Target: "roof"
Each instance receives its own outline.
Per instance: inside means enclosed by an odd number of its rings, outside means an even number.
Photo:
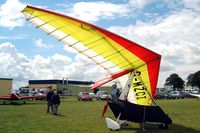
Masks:
[[[29,80],[29,84],[63,84],[64,81],[64,84],[75,84],[78,85],[76,84],[81,85],[90,85],[94,83],[93,81],[82,81],[68,80],[57,80],[51,79],[53,80]]]
[[[8,78],[0,78],[0,80],[12,80],[14,79]]]

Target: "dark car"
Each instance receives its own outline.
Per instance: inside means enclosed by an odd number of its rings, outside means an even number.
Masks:
[[[96,95],[96,99],[99,100],[104,100],[111,99],[111,96],[107,93],[109,92],[103,91],[98,91]]]
[[[84,100],[88,100],[92,101],[92,97],[93,98],[88,92],[79,92],[78,96],[77,97],[79,101],[82,100],[80,101]]]
[[[184,98],[185,96],[185,94],[183,92],[179,91],[172,91],[171,93],[170,91],[167,97],[167,98],[172,99]]]
[[[189,93],[185,93],[185,98],[198,98],[198,97]]]
[[[155,92],[154,98],[157,99],[165,99],[166,97],[167,96],[163,93],[159,92]]]

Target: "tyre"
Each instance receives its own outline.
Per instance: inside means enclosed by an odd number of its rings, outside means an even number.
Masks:
[[[168,129],[168,124],[164,123],[165,124],[160,124],[159,127],[161,129]]]

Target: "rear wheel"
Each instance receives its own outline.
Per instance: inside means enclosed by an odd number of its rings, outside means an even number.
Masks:
[[[97,99],[97,101],[102,99],[98,98],[100,97],[95,98]]]

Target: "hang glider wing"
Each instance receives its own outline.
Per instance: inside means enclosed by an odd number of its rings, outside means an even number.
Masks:
[[[34,24],[38,28],[42,29],[44,31],[48,34],[53,36],[64,43],[78,51],[80,53],[86,56],[102,67],[109,72],[111,76],[104,80],[96,83],[96,84],[93,88],[109,81],[120,76],[125,75],[127,78],[127,72],[136,71],[134,72],[139,73],[134,79],[134,87],[131,88],[131,93],[133,97],[133,102],[139,104],[145,105],[149,105],[150,97],[147,93],[142,90],[144,86],[149,93],[149,94],[153,96],[155,92],[157,82],[161,56],[158,54],[141,46],[136,43],[131,41],[116,34],[99,27],[83,21],[51,11],[31,6],[27,6],[22,12],[23,12],[27,20]],[[125,85],[125,82],[121,81],[121,85]],[[137,82],[140,81],[140,83]]]

